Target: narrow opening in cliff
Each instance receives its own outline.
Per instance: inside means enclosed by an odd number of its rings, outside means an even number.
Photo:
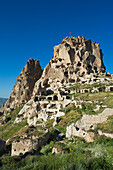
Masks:
[[[53,94],[54,92],[50,89],[47,90],[47,95]]]
[[[68,51],[68,52],[70,56],[71,63],[73,64],[75,59],[75,53],[74,49],[69,48],[71,49]]]
[[[68,78],[68,71],[66,71],[65,73],[64,71],[64,76]]]
[[[35,97],[34,101],[36,101],[34,102],[38,101],[38,97]]]
[[[46,99],[51,100],[52,100],[52,97],[49,97]]]
[[[63,59],[59,59],[60,63],[62,60]]]
[[[88,93],[88,90],[85,90],[85,93]]]
[[[113,91],[113,87],[110,87],[110,91]]]
[[[79,130],[79,128],[77,126],[75,127],[78,132]]]
[[[78,62],[77,66],[81,66],[81,62]]]
[[[70,84],[71,83],[74,83],[75,81],[75,79],[69,79]]]
[[[68,96],[66,96],[66,99],[70,99],[70,97]]]
[[[94,70],[97,71],[97,67],[94,66]]]
[[[58,100],[58,98],[56,94],[53,98],[53,100]]]

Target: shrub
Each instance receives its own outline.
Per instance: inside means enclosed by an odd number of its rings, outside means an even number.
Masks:
[[[112,164],[108,162],[104,156],[103,157],[95,158],[90,160],[89,165],[89,167],[88,168],[92,170],[112,170],[113,168]]]

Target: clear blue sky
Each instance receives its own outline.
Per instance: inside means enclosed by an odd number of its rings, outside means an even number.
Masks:
[[[0,0],[0,97],[9,97],[17,77],[26,63],[29,58],[39,59],[42,68],[44,68],[52,57],[53,55],[53,47],[58,44],[60,44],[63,38],[69,35],[69,32],[72,32],[72,36],[79,36],[77,35],[85,36],[86,39],[90,39],[94,42],[100,43],[100,47],[102,48],[104,55],[104,62],[107,69],[110,73],[113,73],[113,1],[111,0],[74,0],[56,0],[58,1],[50,0]]]

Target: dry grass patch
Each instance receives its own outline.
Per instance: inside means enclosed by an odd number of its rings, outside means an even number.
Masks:
[[[87,100],[93,101],[91,100],[104,100],[104,98],[109,94],[102,92],[98,93],[95,93],[91,95],[90,94],[87,98]]]
[[[104,101],[103,104],[107,105],[107,107],[113,108],[113,95],[108,96]]]

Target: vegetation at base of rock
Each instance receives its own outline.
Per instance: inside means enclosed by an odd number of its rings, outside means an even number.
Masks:
[[[8,123],[8,127],[6,127],[8,129],[4,129],[6,128],[4,126],[3,128],[1,127],[0,126],[1,132],[0,131],[1,139],[6,140],[13,137],[15,135],[19,135],[19,131],[24,127],[27,125],[27,120],[25,120],[17,124],[15,124],[11,126],[10,127]]]
[[[76,109],[75,105],[72,104],[68,106],[61,110],[62,111],[66,113],[65,115],[60,118],[61,119],[59,123],[57,123],[59,124],[55,126],[60,132],[65,133],[66,131],[66,129],[67,125],[71,125],[70,124],[75,122],[81,118],[84,113],[82,109]]]
[[[97,125],[97,126],[95,130],[97,130],[97,129],[100,130],[105,131],[103,132],[108,132],[113,133],[113,116],[109,116],[108,120],[105,122]]]
[[[102,137],[98,138],[95,142],[91,143],[87,143],[83,140],[80,138],[75,137],[73,140],[69,141],[64,141],[67,142],[66,145],[59,142],[51,142],[45,146],[43,146],[39,153],[43,153],[43,155],[37,154],[39,155],[31,155],[24,157],[12,157],[8,156],[2,157],[0,159],[0,169],[2,170],[6,169],[23,170],[28,170],[32,169],[35,170],[40,169],[38,170],[46,169],[44,170],[56,169],[54,170],[60,169],[64,169],[79,170],[77,169],[90,170],[100,169],[105,170],[112,170],[113,168],[113,139]],[[54,155],[53,156],[51,152],[53,147],[58,147],[56,146],[63,147],[65,150],[68,149],[65,153],[66,154],[60,154]]]

